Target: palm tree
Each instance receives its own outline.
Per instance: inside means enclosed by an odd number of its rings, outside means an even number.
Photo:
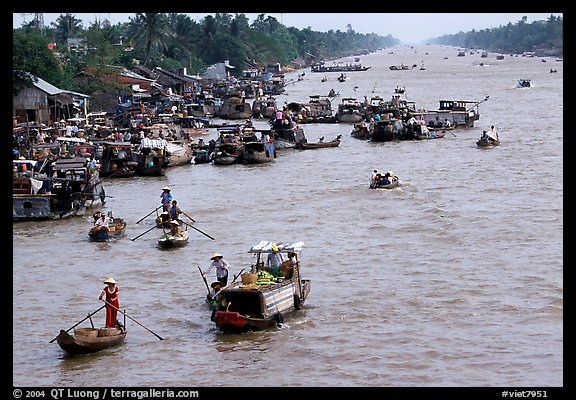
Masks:
[[[82,20],[77,19],[74,15],[68,13],[64,15],[61,14],[56,21],[51,23],[54,28],[56,32],[55,33],[57,40],[59,40],[63,43],[67,43],[69,38],[73,37],[78,34],[82,32]]]
[[[160,48],[163,50],[167,49],[166,43],[172,32],[169,28],[168,19],[165,14],[159,13],[137,13],[135,18],[130,20],[131,29],[132,33],[129,38],[130,42],[140,39],[144,39],[144,52],[145,56],[144,65],[148,64],[152,50],[156,48]]]

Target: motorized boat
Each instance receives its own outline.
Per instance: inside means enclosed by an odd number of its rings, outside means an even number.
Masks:
[[[302,250],[303,242],[288,243],[274,242],[262,240],[247,251],[255,256],[256,260],[250,267],[250,272],[241,274],[242,282],[232,282],[216,293],[216,305],[211,315],[211,319],[222,332],[239,333],[250,331],[258,331],[275,327],[284,322],[285,318],[293,315],[303,309],[305,301],[309,293],[311,284],[310,280],[301,278],[299,255]],[[287,258],[283,262],[278,276],[274,276],[267,270],[265,256],[275,251]]]

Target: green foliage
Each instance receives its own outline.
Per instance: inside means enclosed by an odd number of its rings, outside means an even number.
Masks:
[[[397,39],[370,34],[358,34],[349,25],[347,31],[314,32],[309,28],[301,30],[283,25],[274,17],[261,14],[250,24],[245,14],[216,13],[196,22],[184,14],[172,13],[138,13],[128,22],[113,26],[107,21],[95,21],[86,28],[71,14],[63,14],[43,32],[36,26],[30,24],[13,30],[14,54],[13,71],[28,71],[58,86],[72,89],[71,78],[82,70],[83,65],[88,64],[96,68],[109,65],[123,66],[129,68],[138,63],[151,68],[158,66],[169,69],[187,67],[191,73],[201,72],[209,65],[227,60],[236,67],[235,74],[241,74],[246,58],[265,65],[278,63],[285,65],[296,59],[314,56],[317,60],[347,55],[362,50],[372,51],[399,44]],[[83,48],[73,53],[66,48],[69,38],[83,39]],[[15,90],[27,84],[26,75],[14,72]],[[58,53],[49,52],[47,45],[48,41],[56,41]],[[98,83],[90,83],[90,90],[96,90]]]
[[[46,38],[37,30],[27,30],[25,31],[15,30],[13,34],[13,95],[17,95],[22,89],[32,86],[32,81],[28,74],[37,76],[55,85],[63,84],[64,80],[63,72],[54,54],[49,50]]]
[[[497,28],[480,30],[480,31],[473,30],[465,33],[461,32],[451,35],[445,35],[431,41],[431,43],[461,46],[472,48],[480,48],[493,51],[516,53],[522,53],[528,51],[535,51],[539,50],[559,55],[563,54],[563,17],[551,15],[546,21],[535,21],[531,23],[527,23],[527,17],[524,17],[515,24],[509,23],[505,26],[501,26]]]

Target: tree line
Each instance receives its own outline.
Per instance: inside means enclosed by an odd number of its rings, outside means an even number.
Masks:
[[[83,70],[86,64],[99,68],[113,65],[130,68],[136,65],[143,65],[150,68],[159,67],[172,70],[186,67],[189,73],[201,73],[210,65],[228,60],[240,74],[246,59],[262,65],[277,64],[286,65],[297,59],[319,60],[340,57],[362,51],[369,52],[399,44],[399,40],[389,36],[356,33],[349,23],[345,32],[339,30],[323,32],[284,26],[275,17],[259,14],[251,24],[245,14],[216,13],[197,21],[182,13],[138,13],[127,22],[111,25],[108,20],[93,20],[86,29],[73,14],[62,14],[48,27],[41,27],[36,19],[13,30],[13,94],[15,95],[23,88],[31,85],[30,73],[64,89],[82,91],[72,82],[72,77]]]
[[[440,44],[483,49],[494,52],[511,53],[535,52],[541,55],[562,56],[563,52],[563,17],[551,15],[546,21],[534,21],[528,24],[526,15],[515,24],[511,23],[496,28],[465,32],[449,35],[445,35],[430,41],[431,44]]]

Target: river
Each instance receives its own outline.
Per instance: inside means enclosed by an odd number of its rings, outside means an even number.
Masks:
[[[436,109],[440,99],[485,101],[479,106],[480,118],[474,128],[453,130],[438,140],[373,143],[351,138],[352,124],[303,124],[309,142],[343,135],[340,147],[306,151],[282,150],[272,164],[219,166],[208,164],[178,166],[168,169],[165,176],[107,180],[104,184],[109,197],[104,208],[129,222],[124,239],[99,244],[87,241],[91,215],[62,220],[13,223],[13,386],[78,387],[142,386],[163,387],[563,387],[563,63],[555,60],[514,56],[480,58],[480,52],[457,58],[458,48],[422,45],[397,47],[362,56],[361,63],[372,67],[366,72],[349,72],[347,82],[337,82],[338,73],[305,73],[303,80],[288,86],[277,102],[307,101],[309,95],[326,95],[331,87],[341,94],[333,102],[333,109],[343,96],[390,98],[396,85],[406,87],[406,97],[420,108]],[[304,242],[301,273],[313,283],[304,310],[275,330],[242,334],[219,334],[205,302],[206,288],[197,267],[207,268],[212,252],[222,253],[234,275],[253,261],[247,249],[261,240]],[[124,345],[87,356],[67,357],[52,338],[103,305],[97,299],[106,277],[113,275],[120,289],[121,309],[164,340],[128,319],[128,335]],[[153,217],[138,221],[160,204],[161,187],[169,185],[180,207],[197,221],[194,226],[216,240],[190,229],[190,243],[184,248],[161,250],[156,247],[157,229],[130,241],[153,225]],[[395,171],[403,185],[394,190],[369,190],[369,178],[374,169]],[[475,141],[491,125],[495,125],[502,144],[495,149],[477,149]],[[402,63],[419,67],[405,71],[392,71],[387,67]],[[518,78],[532,79],[532,88],[516,88]],[[93,316],[96,324],[104,324],[104,311]],[[268,128],[267,121],[255,120],[256,127]],[[287,80],[295,79],[300,70],[286,74]],[[218,136],[214,129],[205,140]]]

